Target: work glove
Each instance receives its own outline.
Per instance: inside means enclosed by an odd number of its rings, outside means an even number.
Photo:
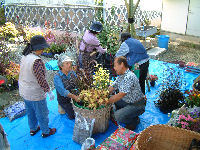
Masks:
[[[55,97],[53,92],[51,90],[49,93],[48,91],[49,99],[50,101],[54,100]]]

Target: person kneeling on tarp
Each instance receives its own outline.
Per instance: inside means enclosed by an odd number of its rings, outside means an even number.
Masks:
[[[120,57],[116,57],[114,61],[114,69],[119,76],[116,79],[113,84],[109,87],[109,91],[111,94],[114,90],[118,90],[120,91],[116,94],[110,97],[109,102],[110,104],[114,103],[116,107],[116,109],[114,112],[114,116],[116,120],[116,121],[124,123],[128,129],[133,130],[135,129],[138,124],[139,124],[140,120],[138,116],[144,113],[145,111],[146,101],[142,92],[140,86],[138,79],[135,74],[131,71],[129,70],[127,61],[125,57],[121,56]]]
[[[54,83],[57,94],[57,98],[59,106],[62,109],[67,113],[68,117],[70,120],[75,118],[75,116],[71,101],[71,99],[74,99],[76,101],[78,101],[78,96],[77,96],[74,94],[72,94],[72,89],[73,91],[76,87],[76,83],[75,85],[76,79],[76,75],[75,73],[72,69],[72,63],[73,61],[70,57],[66,56],[61,56],[58,61],[58,66],[60,70],[58,72],[55,76],[54,79]]]

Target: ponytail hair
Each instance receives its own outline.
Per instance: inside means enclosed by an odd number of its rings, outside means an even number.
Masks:
[[[24,56],[25,56],[31,53],[32,51],[32,47],[30,43],[26,43],[28,44],[26,46],[22,53]]]

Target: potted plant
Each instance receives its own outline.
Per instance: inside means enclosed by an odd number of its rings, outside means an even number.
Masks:
[[[169,67],[163,71],[163,77],[164,77],[159,90],[157,93],[159,95],[157,99],[154,102],[157,107],[164,113],[168,113],[175,109],[179,108],[180,107],[185,103],[184,99],[184,95],[182,91],[181,93],[181,89],[185,82],[184,82],[182,74],[181,75],[180,71],[175,71],[175,69],[173,68],[169,68]]]
[[[82,70],[81,72],[77,73],[77,79],[78,91],[80,91],[79,98],[80,98],[80,102],[76,103],[78,102],[73,101],[73,107],[75,112],[77,112],[86,118],[95,118],[94,128],[93,129],[93,133],[105,132],[105,131],[108,127],[111,106],[107,105],[109,93],[108,88],[110,84],[109,75],[108,71],[102,68],[102,67],[98,65],[94,68],[96,69],[93,76],[92,74]]]
[[[153,88],[155,85],[155,81],[159,79],[158,78],[157,75],[149,75],[148,79],[150,80],[150,84]]]
[[[166,124],[173,126],[180,127],[178,128],[183,128],[188,130],[197,131],[195,132],[200,132],[200,109],[199,109],[200,107],[195,107],[191,108],[185,107],[184,108],[180,108],[176,110],[172,111],[172,114],[170,119],[168,123]]]
[[[187,91],[185,92],[187,96],[185,100],[188,106],[190,107],[194,107],[195,106],[200,107],[200,94],[197,93],[193,90],[189,90],[191,91]]]

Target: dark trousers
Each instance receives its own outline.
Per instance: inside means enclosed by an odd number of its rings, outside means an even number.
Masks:
[[[67,113],[68,117],[70,120],[75,118],[75,116],[71,101],[71,98],[61,96],[57,91],[57,96],[58,104],[63,108],[66,113]]]
[[[114,113],[115,119],[119,122],[121,122],[127,125],[132,124],[134,124],[138,116],[139,116],[145,112],[145,108],[146,104],[145,99],[141,99],[141,100],[135,102],[130,104],[131,103],[126,103],[125,101],[121,100],[120,100],[116,102],[115,101],[116,111]]]
[[[147,76],[149,65],[149,61],[148,61],[140,65],[139,66],[140,71],[139,82],[140,86],[143,93],[145,96],[145,81]]]

